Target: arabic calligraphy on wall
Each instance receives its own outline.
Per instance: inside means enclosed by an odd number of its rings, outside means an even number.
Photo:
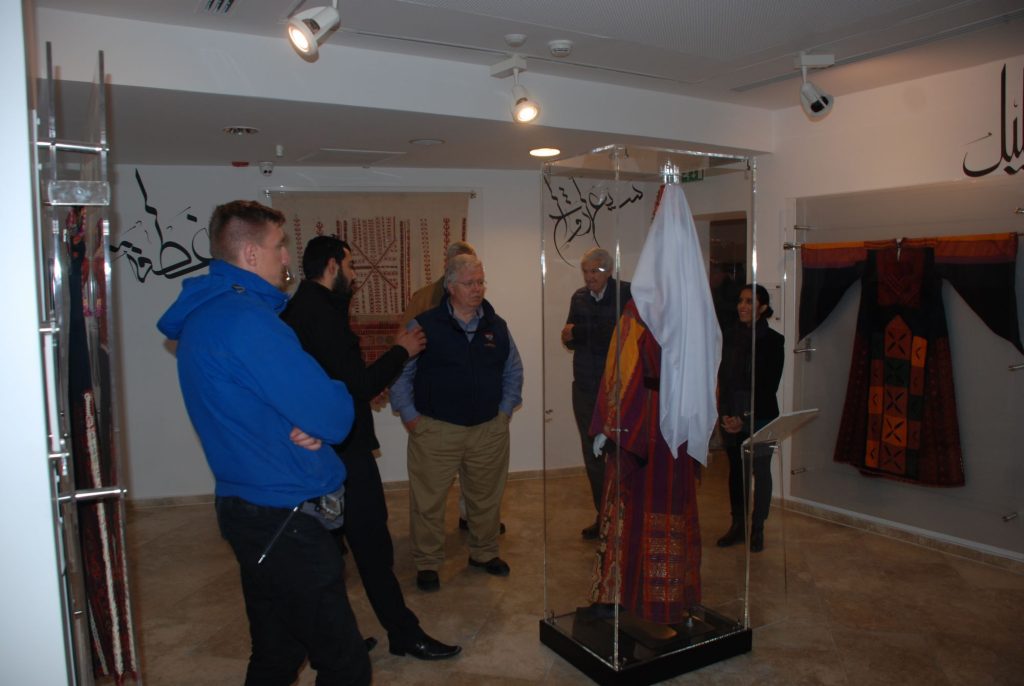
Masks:
[[[552,244],[560,259],[567,264],[575,265],[574,261],[567,258],[570,246],[578,248],[582,243],[587,248],[601,245],[601,230],[606,225],[610,228],[614,223],[613,214],[645,198],[644,191],[637,185],[630,185],[624,196],[619,190],[619,197],[615,197],[611,188],[607,185],[600,184],[584,191],[575,177],[551,179],[545,175],[544,180],[548,195],[544,202],[544,211],[546,218],[552,221],[551,230]],[[613,238],[609,234],[606,239]]]
[[[1024,69],[1019,84],[1020,89],[1012,99],[1008,99],[1007,70],[1005,63],[1001,70],[1000,90],[999,150],[992,150],[995,137],[992,130],[967,144],[974,145],[988,141],[986,154],[969,151],[965,154],[962,166],[964,174],[970,177],[982,177],[1000,169],[1007,174],[1013,175],[1024,169],[1024,117],[1020,116],[1024,100]]]
[[[190,213],[190,206],[183,209],[170,217],[170,222],[177,222],[180,218],[187,222],[182,226],[176,226],[172,223],[162,224],[159,211],[149,203],[149,197],[140,173],[136,168],[135,179],[143,200],[145,213],[150,217],[137,220],[121,234],[119,241],[109,248],[115,259],[126,259],[138,283],[144,283],[150,275],[171,279],[176,279],[206,267],[210,261],[208,228],[199,226],[197,217]],[[170,238],[187,234],[188,249],[180,242]]]

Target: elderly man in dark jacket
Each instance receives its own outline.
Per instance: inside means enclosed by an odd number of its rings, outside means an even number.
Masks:
[[[611,278],[614,266],[611,256],[605,249],[595,247],[587,251],[581,259],[581,271],[586,285],[573,293],[566,323],[561,333],[561,339],[564,345],[573,352],[573,371],[572,400],[575,419],[580,436],[583,458],[596,512],[600,512],[605,469],[603,457],[593,455],[593,438],[589,432],[597,395],[614,329],[624,306],[631,298],[630,283]],[[598,526],[596,522],[581,531],[583,538],[594,541],[598,536]]]
[[[373,452],[380,447],[375,434],[370,402],[397,377],[406,361],[424,350],[426,339],[421,329],[402,330],[396,335],[395,344],[373,364],[365,365],[358,337],[352,330],[349,321],[349,309],[355,275],[350,247],[333,236],[319,236],[309,241],[303,253],[304,279],[281,316],[296,332],[304,349],[317,360],[330,377],[344,382],[354,398],[355,420],[351,434],[344,442],[333,447],[347,468],[344,536],[351,550],[369,599],[379,620],[388,633],[390,652],[397,655],[408,654],[421,659],[444,659],[458,654],[461,647],[440,643],[423,631],[415,614],[406,606],[400,586],[393,572],[394,555],[392,541],[387,526],[387,511],[380,475]]]

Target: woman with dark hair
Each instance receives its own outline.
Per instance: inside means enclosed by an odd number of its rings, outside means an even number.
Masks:
[[[717,542],[718,547],[727,547],[745,541],[744,515],[746,498],[741,455],[743,441],[751,434],[751,414],[754,432],[780,415],[776,396],[784,363],[784,337],[769,327],[768,321],[773,312],[769,302],[769,293],[763,286],[748,284],[741,289],[737,304],[738,322],[725,333],[721,366],[719,370],[719,412],[725,445],[729,460],[729,491],[732,520],[731,528]],[[753,459],[754,497],[750,546],[751,552],[761,552],[764,544],[763,524],[768,515],[772,494],[771,461],[773,450],[769,445],[755,447]],[[752,375],[756,375],[752,392],[751,387]]]

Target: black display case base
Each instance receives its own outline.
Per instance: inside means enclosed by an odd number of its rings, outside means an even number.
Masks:
[[[540,640],[547,646],[601,686],[643,686],[666,680],[673,677],[751,651],[753,632],[734,621],[704,607],[693,608],[688,622],[669,626],[649,624],[624,613],[620,614],[618,629],[618,663],[612,662],[616,634],[613,613],[592,607],[540,621]]]

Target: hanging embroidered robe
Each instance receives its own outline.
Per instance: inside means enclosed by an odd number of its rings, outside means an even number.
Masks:
[[[614,439],[613,427],[622,427],[619,452],[612,449],[608,452],[600,520],[601,541],[597,555],[592,601],[620,605],[635,615],[652,622],[670,624],[684,621],[690,608],[701,602],[701,548],[695,484],[697,463],[687,455],[687,443],[683,443],[675,456],[661,433],[659,411],[661,348],[639,317],[635,303],[631,300],[625,307],[615,334],[620,342],[620,356],[616,365],[614,344],[609,351],[609,358],[598,394],[591,434],[604,433]],[[621,387],[621,402],[617,408],[616,395]]]
[[[828,317],[851,284],[860,279],[862,291],[845,402],[833,460],[855,466],[864,474],[935,486],[962,486],[964,477],[947,327],[940,283],[945,278],[989,328],[1021,350],[1014,283],[1017,242],[1016,234],[992,234],[962,237],[914,239],[802,246],[803,277],[799,318],[800,339],[805,338]]]

